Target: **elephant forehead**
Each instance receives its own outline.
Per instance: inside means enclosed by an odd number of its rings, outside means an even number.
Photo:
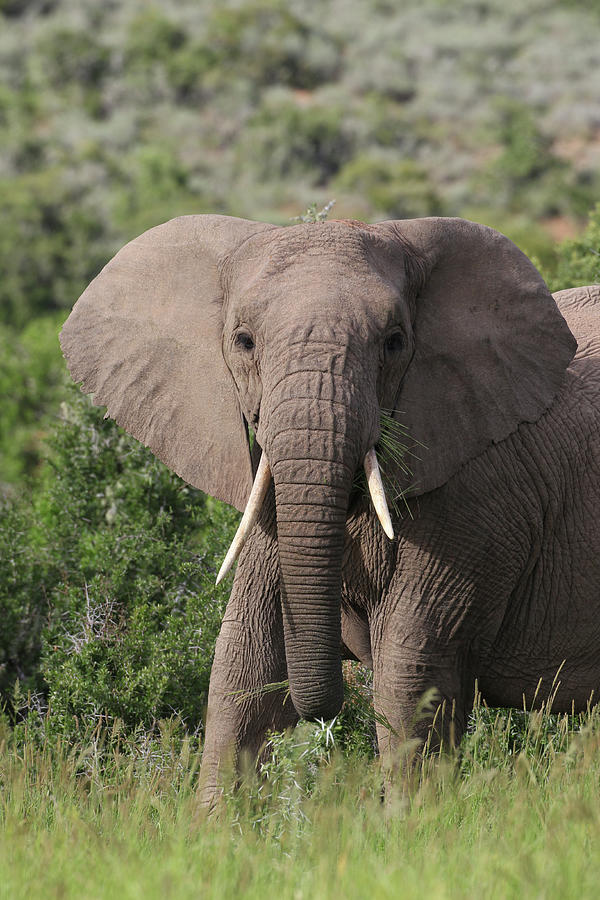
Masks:
[[[313,272],[322,276],[328,272],[345,273],[348,278],[358,277],[360,273],[378,270],[390,275],[389,242],[372,228],[364,223],[334,222],[278,228],[257,234],[242,244],[238,250],[228,261],[228,274],[231,280],[241,279],[247,281],[282,276],[290,268],[300,271],[307,277]],[[393,255],[394,260],[392,277],[396,281],[398,273],[404,272],[404,261],[397,247]]]
[[[243,258],[237,260],[229,271],[227,298],[228,312],[242,318],[265,315],[278,317],[278,313],[286,317],[311,320],[327,317],[365,319],[377,327],[385,327],[390,317],[395,317],[404,289],[404,269],[401,264],[395,273],[377,265],[377,259],[352,231],[349,236],[335,231],[331,235],[324,225],[303,226],[309,229],[311,239],[307,242],[305,234],[294,234],[294,228],[280,230],[293,233],[284,240],[280,231],[275,239],[250,248]]]
[[[257,319],[273,326],[300,327],[305,323],[326,331],[340,330],[352,323],[368,330],[384,328],[392,321],[399,318],[399,310],[402,306],[401,294],[397,286],[387,281],[377,273],[367,269],[361,270],[346,267],[337,260],[332,260],[330,265],[303,260],[286,268],[284,272],[268,275],[264,273],[244,283],[230,298],[229,312],[234,316],[252,321]]]
[[[344,223],[335,222],[312,225],[302,225],[282,229],[270,235],[270,239],[264,242],[268,255],[268,271],[273,273],[281,271],[299,259],[304,260],[308,258],[346,260],[356,264],[361,260],[366,261],[369,247],[373,242],[373,235],[359,227],[350,227]]]

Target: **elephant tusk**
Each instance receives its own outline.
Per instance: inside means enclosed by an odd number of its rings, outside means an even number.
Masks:
[[[375,511],[384,531],[391,541],[394,537],[393,527],[387,503],[383,484],[375,450],[373,447],[366,455],[364,461],[364,468],[366,473],[369,490]]]
[[[266,455],[263,451],[249,498],[241,520],[235,535],[217,576],[216,585],[220,583],[232,566],[238,557],[257,520],[271,480],[271,472]]]

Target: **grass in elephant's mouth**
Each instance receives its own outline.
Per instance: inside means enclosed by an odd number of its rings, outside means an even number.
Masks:
[[[391,511],[399,518],[405,513],[412,515],[406,496],[411,486],[412,471],[410,464],[410,458],[418,458],[413,448],[418,447],[425,449],[424,445],[412,438],[405,427],[393,417],[391,410],[380,409],[380,437],[375,448],[387,499]],[[362,494],[369,494],[364,471],[360,469],[355,479],[354,488]]]

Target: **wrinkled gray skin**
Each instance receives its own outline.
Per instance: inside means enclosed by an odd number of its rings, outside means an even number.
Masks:
[[[374,704],[395,730],[377,729],[381,752],[388,755],[405,738],[459,739],[473,700],[475,680],[489,705],[518,706],[547,694],[562,664],[554,710],[583,709],[600,680],[600,287],[579,288],[556,295],[560,312],[535,268],[504,236],[464,220],[428,219],[367,225],[341,222],[283,228],[216,216],[193,216],[155,228],[124,248],[80,298],[60,337],[73,376],[120,423],[190,482],[243,510],[261,447],[269,461],[274,479],[257,524],[241,554],[217,645],[211,680],[202,777],[204,802],[213,803],[224,761],[259,752],[267,729],[283,729],[303,717],[333,717],[342,705],[341,656],[356,658],[374,669]],[[379,443],[381,408],[390,410],[412,438],[411,473],[387,472],[406,499],[394,516],[395,540],[385,537],[366,492],[355,483],[366,453]],[[418,698],[434,686],[454,719],[413,721]],[[291,697],[256,690],[289,677]],[[256,432],[257,447],[250,454],[246,423]]]

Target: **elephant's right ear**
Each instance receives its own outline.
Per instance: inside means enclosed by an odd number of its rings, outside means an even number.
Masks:
[[[522,422],[536,422],[553,401],[564,382],[566,370],[576,350],[576,342],[536,267],[508,238],[490,228],[460,219],[435,217],[382,223],[373,227],[411,260],[420,284],[414,304],[413,326],[415,350],[397,395],[394,415],[416,443],[410,463],[413,477],[400,476],[397,483],[415,495],[425,493],[445,483],[463,464],[514,432]]]
[[[107,414],[150,449],[175,472],[197,488],[243,510],[252,484],[252,468],[244,424],[233,380],[222,355],[222,313],[223,293],[220,271],[225,260],[247,239],[274,226],[225,216],[199,215],[178,218],[152,229],[125,246],[104,268],[76,303],[59,337],[73,379],[82,383],[82,390],[93,393],[95,405],[107,405]]]

